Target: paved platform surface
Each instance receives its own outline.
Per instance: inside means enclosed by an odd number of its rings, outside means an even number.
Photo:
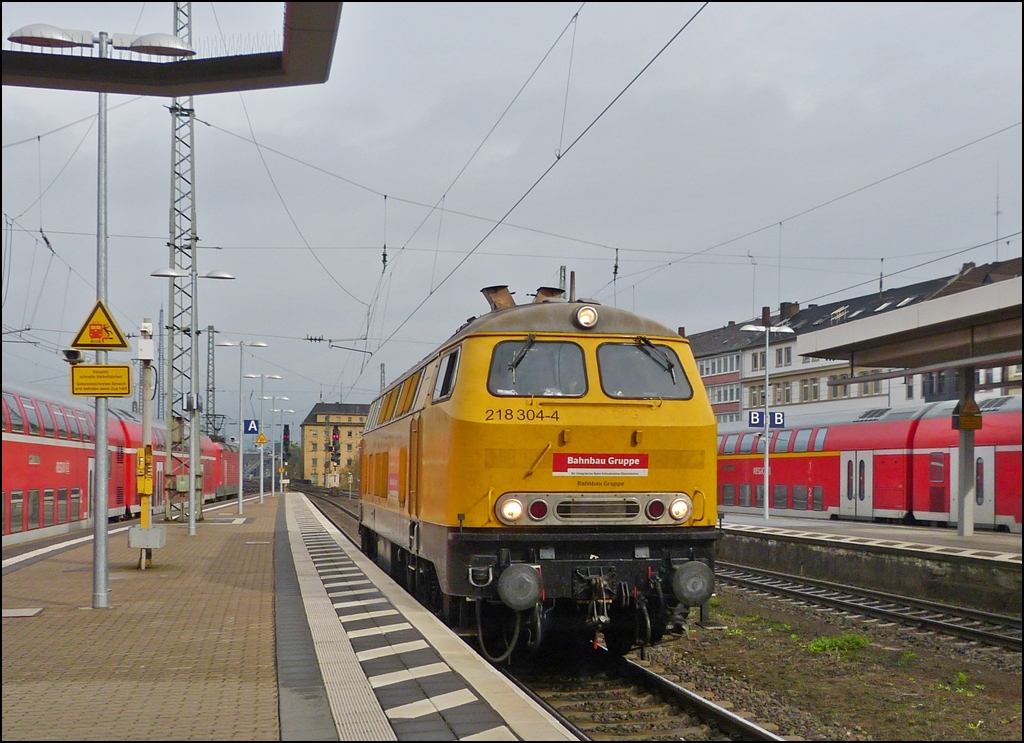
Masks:
[[[241,517],[233,504],[207,510],[195,536],[189,538],[186,525],[169,522],[166,547],[155,551],[152,570],[138,571],[139,551],[127,548],[127,529],[111,527],[109,543],[109,608],[92,610],[92,539],[78,536],[71,545],[27,552],[4,562],[2,646],[2,740],[207,740],[420,739],[543,740],[574,739],[359,553],[297,493],[247,503]]]
[[[805,538],[829,542],[884,547],[927,555],[971,558],[1020,565],[1022,558],[1022,534],[980,530],[969,536],[960,536],[955,528],[933,528],[921,526],[907,526],[866,522],[795,518],[773,515],[767,521],[761,516],[729,513],[723,517],[722,525],[727,531],[750,534],[756,533]]]

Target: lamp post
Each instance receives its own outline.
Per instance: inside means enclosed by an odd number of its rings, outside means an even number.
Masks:
[[[764,373],[765,383],[763,397],[763,432],[764,454],[763,472],[764,482],[764,520],[769,520],[770,495],[769,438],[769,372],[768,368],[770,336],[771,332],[792,334],[796,332],[792,328],[785,326],[771,327],[770,322],[770,308],[765,307],[763,313],[763,325],[748,324],[741,327],[741,331],[756,332],[763,332],[765,336],[765,348]]]
[[[199,427],[200,404],[199,399],[199,356],[196,352],[196,338],[199,332],[197,287],[199,277],[220,280],[232,280],[236,277],[226,272],[217,270],[198,276],[196,262],[192,261],[191,270],[187,273],[175,268],[165,267],[152,272],[151,277],[168,278],[172,284],[175,279],[189,277],[191,285],[191,326],[189,330],[192,348],[190,378],[190,390],[185,407],[189,414],[188,523],[188,536],[196,536],[196,518],[195,513],[198,501],[196,492],[197,484],[197,471],[200,466]],[[173,449],[169,440],[167,446],[168,469],[169,473]]]
[[[96,36],[90,31],[64,29],[47,24],[30,24],[15,31],[8,37],[9,41],[30,46],[47,48],[98,47],[99,59],[107,59],[110,46],[137,52],[166,56],[191,56],[195,53],[184,41],[168,34],[133,35],[100,33]],[[108,539],[107,518],[109,494],[108,405],[106,397],[95,397],[96,432],[94,453],[95,469],[95,484],[92,494],[92,510],[94,521],[93,553],[94,557],[92,608],[105,608],[109,607],[108,566]],[[107,303],[107,213],[108,209],[107,172],[107,93],[101,91],[98,96],[97,232],[96,288],[97,300]],[[97,350],[96,364],[107,364],[107,351]]]
[[[238,346],[240,351],[239,370],[239,394],[238,417],[238,440],[239,450],[238,473],[238,512],[241,516],[244,511],[243,495],[244,477],[244,432],[243,409],[243,370],[244,348],[247,344],[250,347],[267,347],[267,343],[260,341],[246,343],[242,341],[234,342],[224,341],[217,344],[219,346]]]
[[[274,431],[275,426],[274,413],[279,412],[274,406],[278,400],[288,401],[289,397],[273,396],[269,396],[262,399],[271,401],[271,435],[270,439],[271,447],[271,496],[275,496],[275,472],[276,450],[276,441]]]
[[[259,423],[260,433],[263,434],[263,400],[268,399],[263,395],[264,387],[264,380],[268,378],[271,379],[281,379],[281,375],[253,374],[247,374],[246,378],[260,378],[261,382],[260,389],[260,398],[261,402]],[[265,452],[261,443],[260,446],[260,503],[264,503],[264,470]]]

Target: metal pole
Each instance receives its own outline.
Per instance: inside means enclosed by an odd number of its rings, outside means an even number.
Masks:
[[[975,455],[975,430],[961,427],[958,433],[958,487],[957,512],[958,536],[973,536],[975,531],[974,505],[977,494],[977,481]],[[973,402],[975,389],[975,368],[971,366],[960,369],[961,384],[959,407],[962,412],[968,401]]]
[[[275,413],[277,397],[271,396],[272,401],[271,416],[271,435],[270,439],[271,451],[271,459],[270,463],[271,473],[271,497],[275,497],[276,489],[275,469],[276,459],[276,445],[275,432],[276,424]]]
[[[241,516],[244,512],[243,493],[244,438],[243,405],[243,372],[244,342],[240,341],[239,346],[240,357],[239,366],[239,396],[238,419],[238,512]]]
[[[264,503],[264,465],[265,455],[264,445],[260,444],[258,446],[260,454],[260,504]],[[261,402],[259,428],[262,435],[263,417],[264,375],[260,374],[261,384],[261,394],[260,396]]]
[[[764,519],[769,521],[769,487],[770,481],[769,450],[769,404],[768,400],[769,388],[769,373],[768,369],[769,349],[770,323],[766,322],[765,327],[765,357],[764,364],[765,376],[764,403],[764,433],[763,437],[765,450],[764,451]]]
[[[108,405],[106,397],[97,397],[95,401],[96,433],[94,456],[93,518],[94,522],[93,557],[93,585],[92,608],[109,608],[108,567],[108,513],[109,491]],[[107,94],[100,91],[98,106],[97,250],[97,300],[105,303],[107,298]],[[99,58],[106,58],[108,38],[106,32],[99,32]],[[108,351],[96,351],[96,364],[107,364]]]
[[[198,375],[197,332],[198,325],[197,308],[197,288],[198,280],[196,262],[196,240],[193,232],[192,247],[192,264],[190,273],[191,293],[192,294],[190,340],[192,348],[189,411],[189,505],[188,536],[196,536],[197,480],[197,470],[200,466],[199,447]]]

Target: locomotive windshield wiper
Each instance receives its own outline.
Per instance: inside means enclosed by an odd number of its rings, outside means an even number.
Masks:
[[[665,352],[656,346],[646,337],[642,336],[637,337],[638,346],[651,358],[670,374],[674,385],[677,383],[674,369],[674,365]]]
[[[523,361],[527,352],[531,348],[535,341],[535,334],[530,333],[524,343],[516,352],[512,359],[508,364],[508,368],[512,375],[512,384],[515,385],[515,372],[517,368]]]

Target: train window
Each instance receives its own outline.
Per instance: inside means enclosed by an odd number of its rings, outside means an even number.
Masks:
[[[765,489],[763,483],[756,485],[755,498],[755,507],[759,508],[763,508],[764,504],[765,493]]]
[[[788,491],[789,489],[787,485],[776,484],[773,487],[772,507],[776,509],[786,509],[788,506]]]
[[[20,491],[11,491],[10,512],[10,529],[11,533],[21,533],[24,529],[24,492]]]
[[[793,447],[793,452],[804,452],[808,451],[812,432],[812,429],[801,429],[796,432],[794,440]]]
[[[608,397],[619,398],[660,399],[690,399],[694,393],[675,352],[670,346],[652,344],[645,337],[634,343],[606,343],[598,347],[598,360],[602,388]]]
[[[48,404],[40,401],[37,404],[39,408],[43,431],[46,437],[56,437],[56,427],[53,415]]]
[[[380,423],[386,423],[394,416],[395,404],[404,385],[392,389],[384,396],[381,408]]]
[[[78,522],[81,510],[81,489],[77,487],[72,487],[71,492],[69,520]]]
[[[77,441],[81,440],[82,436],[79,424],[79,420],[74,410],[66,410],[68,424],[70,432],[70,439]]]
[[[417,395],[423,370],[421,369],[409,378],[405,383],[403,394],[395,417],[403,415],[409,412],[413,405]],[[348,434],[351,435],[351,430]]]
[[[723,505],[730,506],[735,506],[735,484],[728,483],[722,485],[722,499]]]
[[[59,488],[57,491],[56,514],[56,523],[65,523],[68,519],[68,488]]]
[[[750,483],[742,483],[739,487],[739,501],[738,505],[742,507],[751,507],[751,493],[752,491]]]
[[[722,445],[724,440],[724,438],[721,434],[717,437],[717,441],[716,450],[721,453],[722,449]]]
[[[929,463],[929,480],[933,483],[945,483],[945,454],[941,452],[934,452],[930,454]]]
[[[38,413],[31,399],[23,398],[25,416],[28,424],[28,433],[35,435],[40,434],[40,423]]]
[[[812,502],[813,510],[820,511],[824,511],[824,504],[823,500],[824,490],[822,485],[814,485],[812,489]]]
[[[819,428],[814,438],[813,451],[823,451],[825,447],[825,439],[829,428]]]
[[[846,483],[846,496],[847,500],[852,500],[854,496],[853,471],[853,462],[852,459],[847,462]]]
[[[503,396],[579,397],[586,394],[588,385],[582,348],[575,343],[535,341],[532,335],[526,339],[500,342],[495,346],[492,356],[488,381],[488,389],[492,395]]]
[[[55,491],[52,489],[46,489],[43,491],[42,512],[42,526],[52,526],[54,523],[55,497]]]
[[[55,418],[58,438],[65,439],[69,438],[69,430],[63,409],[59,406],[53,405],[51,409]]]
[[[15,396],[10,393],[3,393],[3,398],[6,403],[7,414],[9,415],[11,423],[11,430],[15,433],[23,433],[25,430],[25,424],[21,408]]]
[[[459,349],[455,349],[444,357],[441,361],[432,396],[433,402],[438,402],[446,399],[451,396],[456,382],[459,358]]]
[[[774,452],[784,453],[789,451],[789,444],[793,431],[791,430],[783,430],[778,432],[773,445],[772,450]]]
[[[31,489],[28,491],[27,508],[27,526],[28,530],[38,529],[40,525],[40,491],[37,489]]]
[[[87,430],[88,432],[85,440],[88,442],[94,441],[95,435],[95,415],[92,413],[81,414],[85,420],[87,428],[83,426],[83,431]]]
[[[808,487],[805,485],[794,485],[792,489],[792,506],[794,510],[806,510],[809,508],[808,501]]]
[[[736,446],[739,436],[738,434],[730,434],[726,438],[723,454],[736,454]]]

